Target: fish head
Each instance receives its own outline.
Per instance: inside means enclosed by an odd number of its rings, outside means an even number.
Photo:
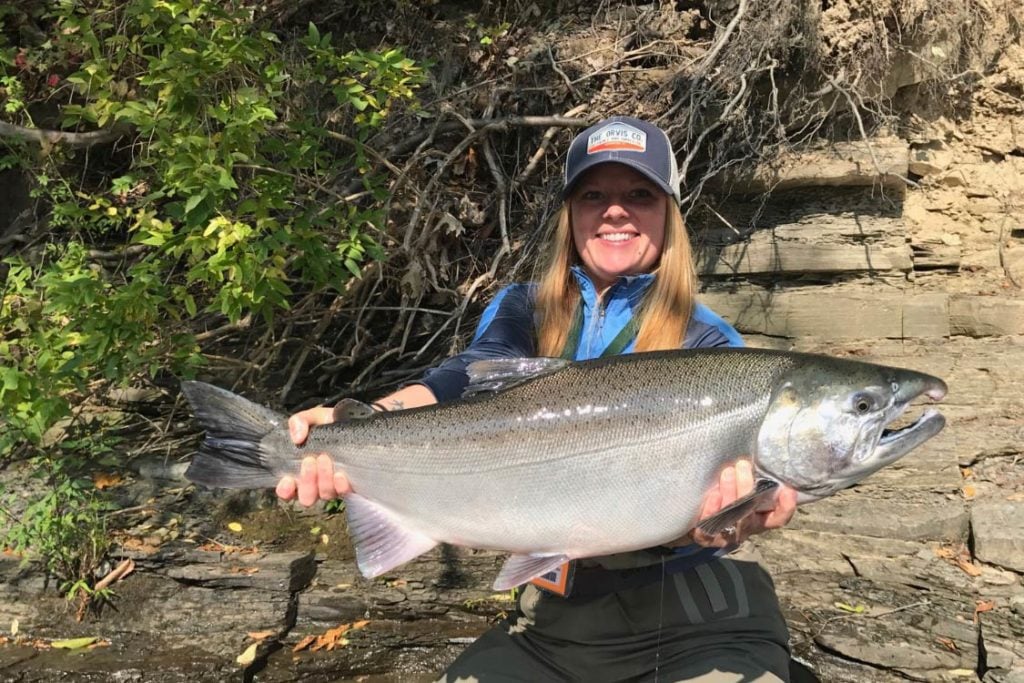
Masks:
[[[937,410],[929,409],[913,423],[898,429],[888,427],[906,411],[909,404],[923,394],[937,401],[946,395],[947,385],[937,377],[909,370],[823,357],[796,367],[785,374],[774,389],[765,418],[757,435],[757,465],[764,473],[796,489],[801,503],[822,498],[848,487],[903,456],[939,432],[946,420]]]

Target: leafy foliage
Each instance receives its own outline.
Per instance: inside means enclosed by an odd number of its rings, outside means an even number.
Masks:
[[[36,455],[51,492],[29,504],[29,513],[7,535],[7,542],[42,554],[49,569],[70,580],[83,569],[64,559],[48,524],[69,522],[93,529],[100,518],[75,518],[93,508],[69,471],[95,455],[95,443],[60,441],[47,451],[43,437],[72,413],[71,406],[100,387],[166,371],[189,377],[203,361],[189,324],[196,318],[206,324],[258,316],[270,320],[302,291],[343,286],[371,259],[379,258],[381,180],[369,173],[361,142],[396,109],[412,105],[423,71],[398,48],[377,52],[341,50],[312,24],[301,39],[286,43],[260,24],[256,3],[206,0],[91,0],[75,3],[52,0],[26,9],[0,8],[0,116],[16,126],[70,131],[109,130],[122,134],[113,147],[96,152],[46,142],[41,146],[9,140],[0,153],[0,168],[21,168],[33,181],[32,197],[47,213],[47,246],[24,248],[3,258],[0,274],[7,273],[0,295],[0,458],[19,452]],[[9,28],[28,19],[48,30],[34,39]],[[90,161],[90,154],[109,154],[101,166]]]

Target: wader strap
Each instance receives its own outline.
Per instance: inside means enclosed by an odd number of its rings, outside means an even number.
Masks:
[[[567,360],[574,360],[581,340],[584,315],[582,300],[576,306],[572,325],[560,358]],[[604,358],[621,354],[623,351],[636,336],[639,330],[639,324],[634,316],[625,325],[599,357]]]
[[[582,335],[583,318],[584,318],[582,301],[579,301],[574,312],[573,322],[567,337],[566,342],[561,354],[561,358],[570,361],[574,360]]]

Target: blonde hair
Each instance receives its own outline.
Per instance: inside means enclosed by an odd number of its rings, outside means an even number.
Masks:
[[[646,293],[638,317],[640,324],[635,346],[636,352],[680,348],[693,310],[697,282],[691,247],[679,207],[669,198],[666,215],[665,236],[659,263],[653,272],[655,279]],[[538,356],[559,356],[563,351],[580,297],[579,288],[570,268],[580,262],[573,240],[570,211],[567,202],[557,214],[546,268],[538,280],[536,307],[539,319],[538,332]]]

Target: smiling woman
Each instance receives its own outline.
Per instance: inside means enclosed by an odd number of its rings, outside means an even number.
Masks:
[[[744,345],[735,330],[695,299],[696,277],[689,241],[678,204],[680,181],[671,144],[665,132],[647,121],[619,116],[601,121],[575,137],[568,151],[561,207],[551,239],[548,261],[536,283],[511,284],[500,291],[485,311],[469,348],[426,373],[421,379],[374,404],[389,411],[460,399],[468,384],[471,362],[548,356],[578,361],[643,351]],[[788,669],[788,635],[768,575],[754,562],[726,556],[751,535],[787,524],[796,507],[796,491],[783,485],[775,499],[713,536],[682,524],[676,540],[643,550],[572,560],[552,569],[560,555],[522,553],[530,561],[516,579],[533,579],[520,591],[516,612],[467,649],[448,670],[447,680],[516,681],[645,679],[654,675],[672,681],[786,680]],[[324,454],[304,460],[299,478],[283,477],[276,490],[283,499],[298,497],[303,504],[340,495],[357,502],[359,492]],[[724,466],[703,498],[697,519],[707,519],[755,490],[752,463],[742,459]],[[311,427],[335,420],[335,411],[325,406],[293,415],[289,422],[293,442],[303,445]],[[652,468],[639,466],[634,473],[657,480]],[[639,502],[654,507],[675,494]],[[599,501],[599,507],[617,505],[615,498]],[[595,386],[577,388],[580,397]]]

